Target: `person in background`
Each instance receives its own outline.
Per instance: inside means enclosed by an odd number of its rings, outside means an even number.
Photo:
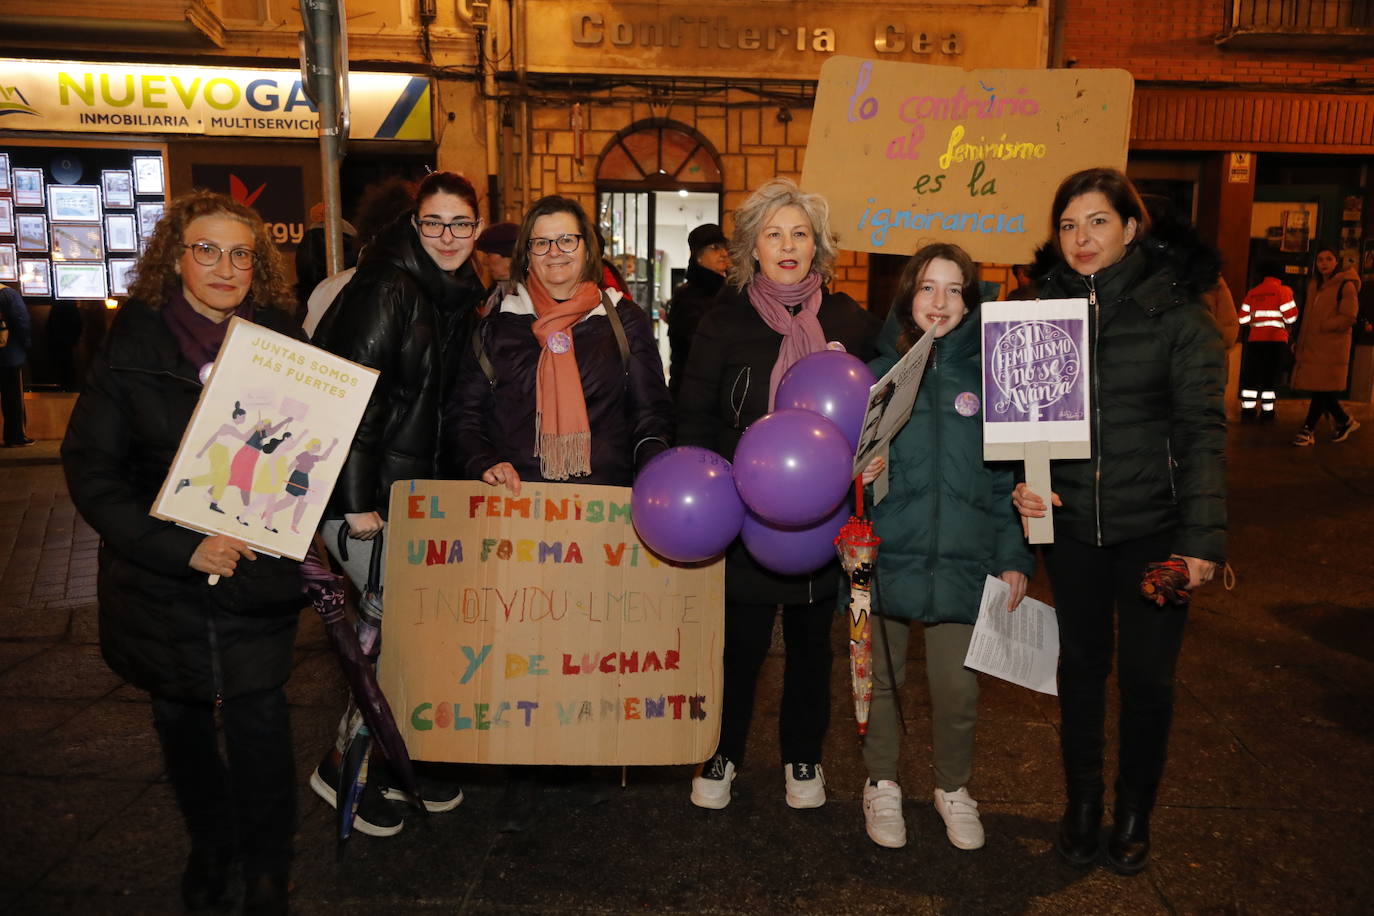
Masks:
[[[312,207],[309,214],[309,225],[295,252],[296,282],[297,299],[299,306],[305,307],[312,292],[328,275],[327,236],[325,224],[325,206],[322,201]],[[356,266],[359,246],[357,230],[347,220],[340,220],[342,232],[342,261],[345,269]]]
[[[514,246],[519,227],[513,222],[500,222],[487,227],[477,239],[474,257],[478,271],[485,288],[484,302],[479,311],[480,317],[486,317],[508,295],[513,292],[514,285],[510,278]]]
[[[1013,277],[1017,286],[1004,297],[1008,301],[1017,301],[1034,300],[1039,298],[1036,284],[1032,274],[1032,264],[1017,264],[1012,267]]]
[[[765,182],[737,209],[730,249],[731,269],[717,303],[700,321],[678,397],[678,444],[706,447],[731,460],[745,428],[772,410],[777,386],[788,368],[807,355],[823,349],[843,349],[861,359],[870,359],[878,322],[847,295],[827,290],[838,250],[825,199],[782,177]],[[738,538],[726,552],[723,702],[719,745],[692,780],[691,801],[700,807],[720,809],[731,803],[731,784],[744,760],[756,686],[781,605],[786,658],[779,726],[786,803],[793,808],[819,808],[826,800],[821,760],[830,707],[831,631],[840,576],[837,560],[810,575],[778,575],[757,564]]]
[[[83,320],[80,304],[69,300],[56,300],[50,308],[44,336],[47,342],[47,351],[61,390],[71,392],[80,390],[80,381],[76,367],[76,350],[83,335]]]
[[[442,399],[451,386],[483,290],[469,259],[481,225],[476,191],[467,179],[451,171],[432,172],[420,183],[413,208],[387,225],[363,251],[357,271],[317,327],[314,343],[336,354],[380,371],[323,518],[324,541],[361,592],[365,587],[373,551],[383,550],[379,537],[385,527],[392,482],[403,479],[434,479],[453,475],[440,452]],[[400,790],[393,787],[385,761],[374,754],[353,827],[371,836],[392,836],[403,828]],[[334,806],[341,758],[351,730],[352,710],[343,718],[334,747],[327,751],[309,780],[313,791]],[[419,764],[417,770],[425,808],[435,813],[451,810],[462,802],[462,790],[436,767]],[[383,607],[365,599],[359,611],[365,625],[379,628]]]
[[[1118,765],[1113,825],[1104,848],[1107,863],[1120,874],[1137,874],[1147,866],[1151,849],[1149,824],[1164,769],[1173,709],[1175,667],[1187,620],[1187,604],[1160,607],[1141,596],[1141,580],[1150,564],[1170,560],[1186,568],[1188,591],[1210,582],[1226,557],[1226,486],[1225,357],[1219,332],[1201,296],[1216,283],[1219,262],[1213,249],[1189,245],[1186,234],[1170,241],[1152,236],[1149,216],[1133,184],[1116,169],[1096,168],[1073,173],[1061,183],[1051,204],[1052,236],[1036,257],[1042,299],[1087,298],[1089,303],[1088,357],[1095,395],[1091,417],[1091,458],[1051,463],[1052,493],[1043,496],[1018,483],[1012,499],[1022,517],[1043,517],[1046,497],[1055,505],[1053,542],[1042,553],[1054,594],[1061,647],[1059,675],[1060,734],[1067,798],[1055,849],[1071,866],[1088,867],[1102,851],[1106,685],[1116,655],[1120,700]]]
[[[129,299],[121,306],[74,409],[61,451],[72,502],[100,537],[98,592],[101,651],[116,674],[151,694],[152,715],[173,793],[190,837],[190,852],[180,884],[186,910],[227,909],[233,904],[230,871],[241,861],[244,883],[243,913],[286,913],[296,814],[295,765],[285,684],[292,669],[298,616],[304,602],[298,562],[256,553],[237,537],[203,534],[149,515],[199,401],[201,370],[215,359],[233,316],[303,340],[292,314],[294,299],[279,252],[256,212],[226,196],[200,190],[171,202],[139,259]]]
[[[391,177],[368,187],[358,205],[358,244],[360,253],[377,238],[381,231],[399,218],[413,211],[417,184],[403,177]],[[306,314],[302,322],[305,332],[313,337],[317,326],[340,292],[351,280],[356,272],[356,267],[350,267],[323,280],[314,288],[306,302]]]
[[[911,417],[892,442],[888,459],[875,458],[862,473],[869,485],[888,467],[889,493],[871,509],[875,532],[882,539],[877,572],[884,595],[882,615],[872,618],[874,691],[862,754],[869,774],[862,793],[866,832],[877,845],[898,849],[907,842],[898,767],[902,731],[895,694],[904,683],[911,630],[918,623],[923,632],[932,721],[932,757],[935,774],[934,804],[953,846],[971,851],[985,845],[977,803],[966,789],[971,778],[979,685],[977,673],[964,667],[987,576],[999,577],[1011,587],[1007,611],[1017,609],[1035,565],[1010,499],[1015,480],[1012,466],[983,463],[982,408],[975,394],[982,382],[980,335],[977,267],[958,246],[936,243],[919,249],[907,264],[870,368],[882,378],[927,330],[936,335]]]
[[[1293,290],[1280,280],[1282,266],[1268,260],[1260,268],[1262,278],[1259,284],[1246,293],[1239,316],[1239,324],[1248,331],[1243,353],[1241,397],[1242,419],[1274,422],[1278,387],[1289,352],[1289,329],[1299,318]]]
[[[731,264],[727,238],[716,223],[707,223],[692,229],[687,238],[690,254],[685,280],[673,293],[668,305],[667,325],[671,351],[669,381],[670,391],[676,399],[686,369],[691,342],[703,315],[709,310],[722,286]]]
[[[1319,245],[1314,254],[1313,269],[1308,283],[1301,323],[1294,349],[1296,361],[1291,382],[1291,388],[1312,392],[1312,398],[1303,426],[1292,441],[1294,446],[1311,446],[1315,441],[1315,430],[1323,415],[1330,416],[1333,427],[1330,441],[1341,442],[1361,426],[1360,422],[1346,412],[1337,397],[1347,387],[1352,330],[1359,313],[1358,295],[1361,281],[1353,269],[1341,270],[1339,256],[1334,248]]]
[[[3,446],[9,448],[31,445],[35,440],[27,436],[25,429],[24,387],[22,373],[31,343],[31,321],[27,306],[19,292],[0,283],[0,320],[3,320],[5,342],[0,348],[0,410],[3,414]]]

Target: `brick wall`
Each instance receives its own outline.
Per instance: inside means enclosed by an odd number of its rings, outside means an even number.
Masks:
[[[1065,59],[1075,59],[1074,67],[1129,69],[1137,81],[1175,81],[1264,84],[1284,84],[1293,89],[1330,80],[1374,77],[1374,48],[1362,56],[1325,52],[1232,51],[1215,45],[1214,40],[1228,24],[1230,5],[1226,0],[1132,0],[1128,2],[1102,2],[1098,0],[1066,0]]]

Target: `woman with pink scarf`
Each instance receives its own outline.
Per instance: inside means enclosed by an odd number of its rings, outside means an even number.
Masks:
[[[792,364],[819,349],[843,349],[866,361],[872,356],[878,322],[847,295],[826,289],[837,254],[824,197],[801,190],[789,179],[768,180],[735,211],[730,251],[733,265],[716,303],[699,324],[678,398],[677,444],[707,447],[732,460],[740,436],[749,425],[772,410],[779,381]],[[839,582],[838,563],[806,576],[783,576],[760,567],[737,540],[727,552],[723,706],[719,746],[693,780],[691,800],[700,807],[721,809],[730,803],[731,785],[743,761],[756,683],[770,644],[775,619],[780,607],[786,651],[779,733],[787,804],[794,808],[817,808],[825,802],[821,749],[829,718],[830,632]]]

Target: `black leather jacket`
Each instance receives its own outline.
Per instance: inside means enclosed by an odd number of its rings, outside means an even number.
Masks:
[[[356,273],[317,327],[313,343],[340,356],[379,370],[381,374],[359,425],[326,514],[334,519],[349,513],[376,511],[386,516],[391,484],[398,479],[453,477],[451,466],[439,455],[442,393],[448,390],[469,331],[471,316],[482,295],[482,287],[469,260],[453,276],[440,269],[424,250],[407,215],[390,225],[364,252]]]

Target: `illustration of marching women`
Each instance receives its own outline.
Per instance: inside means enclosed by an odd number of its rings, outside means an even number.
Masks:
[[[451,171],[429,173],[418,188],[415,207],[392,222],[363,250],[356,273],[320,321],[313,338],[316,345],[381,373],[350,447],[321,529],[326,543],[356,586],[366,593],[360,611],[363,627],[379,627],[383,608],[375,599],[381,584],[380,559],[391,485],[394,481],[455,476],[440,454],[441,401],[454,382],[460,350],[468,341],[471,318],[482,297],[482,286],[469,260],[481,225],[476,191],[467,179]],[[353,827],[372,836],[392,836],[404,827],[401,798],[379,754],[374,754]],[[331,805],[337,805],[343,752],[362,721],[353,709],[341,720],[335,746],[326,753],[309,780],[313,790]],[[461,788],[436,767],[419,771],[425,809],[435,813],[453,810],[462,800]],[[297,457],[295,472],[308,474]],[[365,588],[375,568],[373,587]]]
[[[180,884],[187,910],[230,906],[231,872],[242,862],[244,912],[286,913],[296,809],[294,756],[284,685],[291,671],[298,614],[304,604],[297,562],[255,552],[236,536],[202,534],[150,515],[201,393],[202,371],[216,358],[232,317],[303,340],[291,313],[294,301],[277,248],[256,212],[227,197],[199,190],[170,203],[138,262],[135,281],[111,328],[73,413],[61,453],[75,508],[101,536],[98,589],[101,651],[113,671],[152,695],[152,712],[168,775],[190,839],[190,852]],[[209,486],[213,500],[232,482],[248,502],[249,478],[267,430],[256,422],[250,432],[237,408],[212,441],[211,470],[195,484]],[[231,460],[221,438],[241,443],[250,457]],[[207,585],[207,574],[224,581]]]

